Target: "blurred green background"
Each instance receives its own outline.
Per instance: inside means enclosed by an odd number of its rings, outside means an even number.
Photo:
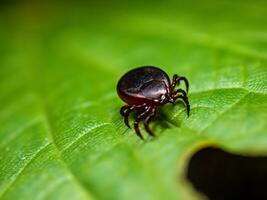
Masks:
[[[203,199],[204,197],[195,191],[189,181],[185,178],[187,165],[192,154],[202,147],[214,145],[233,153],[245,155],[267,155],[267,1],[119,1],[110,1],[1,1],[0,16],[0,161],[0,199],[119,199],[149,199],[153,200],[172,199]],[[153,65],[161,67],[171,76],[175,73],[188,77],[190,84],[189,99],[192,108],[190,118],[186,117],[185,109],[180,102],[175,106],[165,106],[159,119],[152,122],[151,126],[158,137],[154,139],[147,137],[144,131],[145,143],[136,137],[133,130],[126,128],[118,111],[123,104],[116,95],[116,85],[119,78],[130,69],[143,65]]]

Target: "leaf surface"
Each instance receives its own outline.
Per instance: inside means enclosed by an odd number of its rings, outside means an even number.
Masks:
[[[136,2],[120,4],[115,1],[106,4],[94,3],[90,4],[78,3],[74,5],[55,3],[27,3],[23,2],[4,6],[1,14],[0,27],[1,60],[0,77],[0,199],[154,199],[203,199],[194,192],[185,177],[186,165],[192,154],[201,147],[213,145],[223,148],[230,152],[247,155],[267,155],[267,53],[267,34],[266,2],[262,1],[253,2],[227,1],[216,3],[207,1],[203,4],[191,2],[183,3],[169,2],[165,4]],[[162,67],[170,76],[175,73],[189,78],[190,86],[189,98],[192,110],[188,119],[182,103],[178,103],[174,106],[166,105],[160,110],[158,118],[151,123],[151,127],[158,136],[150,139],[143,130],[146,141],[142,141],[129,129],[124,125],[118,110],[123,104],[116,95],[116,85],[119,78],[130,69],[142,65],[153,65]]]

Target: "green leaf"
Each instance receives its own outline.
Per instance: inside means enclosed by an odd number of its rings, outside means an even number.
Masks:
[[[248,155],[267,155],[267,34],[266,1],[209,2],[199,3],[194,2],[180,3],[170,2],[162,4],[155,2],[122,3],[116,1],[108,3],[79,3],[75,4],[19,2],[1,7],[0,30],[1,59],[0,78],[0,199],[152,199],[202,199],[193,189],[185,177],[187,163],[193,153],[204,146],[216,145],[230,152]],[[118,111],[123,104],[116,95],[116,85],[119,78],[130,69],[141,65],[153,65],[162,67],[170,76],[175,73],[186,76],[190,82],[189,98],[192,110],[188,119],[182,104],[178,103],[174,106],[167,105],[163,107],[158,118],[152,122],[151,127],[158,137],[150,139],[142,129],[146,142],[142,141],[135,135],[133,130],[126,127]]]

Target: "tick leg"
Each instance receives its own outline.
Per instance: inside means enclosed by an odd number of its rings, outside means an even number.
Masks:
[[[187,98],[187,96],[186,92],[182,89],[178,89],[174,91],[173,94],[174,95],[178,94],[179,93],[180,93]]]
[[[174,90],[177,84],[177,81],[178,75],[174,74],[176,75],[173,75],[172,82],[171,81],[171,86],[172,92]]]
[[[130,112],[134,110],[129,109],[128,108],[124,114],[124,122],[126,125],[126,126],[130,128],[129,122],[129,118],[128,120]]]
[[[124,122],[130,129],[129,120],[129,114],[133,111],[139,109],[137,107],[133,106],[130,107],[125,111],[124,116]]]
[[[186,88],[186,92],[188,93],[189,88],[189,84],[188,80],[184,77],[183,76],[179,77],[179,76],[175,74],[173,77],[171,86],[173,91],[175,87],[178,83],[179,86],[180,82],[180,81],[184,81]]]
[[[186,92],[188,93],[189,88],[189,84],[188,80],[184,77],[178,77],[177,82],[178,86],[180,82],[180,81],[184,81],[186,88]]]
[[[190,109],[190,105],[188,100],[187,97],[186,97],[182,95],[179,95],[175,97],[175,101],[177,99],[181,99],[185,106],[187,111],[187,115],[189,116]]]
[[[150,110],[149,107],[148,109],[144,111],[144,112],[137,116],[137,117],[134,123],[134,128],[136,133],[142,140],[144,139],[140,132],[139,126],[139,122],[145,117],[146,117],[146,116]]]
[[[130,113],[133,109],[133,106],[126,105],[124,106],[120,109],[120,113],[124,118],[124,122],[130,129],[128,118]]]
[[[145,104],[143,105],[139,105],[135,106],[137,105],[131,105],[133,106],[127,105],[122,107],[120,113],[121,111],[122,116],[124,116],[124,122],[130,129],[129,120],[129,115],[132,111],[137,110],[144,107],[145,105]]]
[[[155,108],[151,108],[149,112],[144,121],[144,125],[145,129],[148,133],[149,135],[154,136],[155,136],[153,132],[150,130],[149,125],[150,120],[154,117],[156,113],[156,109]]]
[[[125,113],[127,109],[129,109],[130,106],[128,105],[126,105],[122,107],[121,106],[120,113],[122,116],[125,116]]]

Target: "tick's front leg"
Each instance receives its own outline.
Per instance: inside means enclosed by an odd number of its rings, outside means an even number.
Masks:
[[[173,77],[171,85],[172,90],[174,90],[177,84],[178,86],[180,83],[180,81],[184,81],[186,88],[186,93],[188,93],[189,87],[189,83],[187,79],[188,78],[186,78],[182,76],[181,77],[175,74]]]
[[[181,99],[185,106],[187,111],[187,115],[189,116],[190,109],[190,105],[188,100],[187,97],[186,97],[182,95],[179,95],[174,98],[175,100],[180,99]]]
[[[187,98],[187,93],[182,89],[178,89],[174,91],[173,94],[174,96],[178,94],[179,93],[180,93]]]

